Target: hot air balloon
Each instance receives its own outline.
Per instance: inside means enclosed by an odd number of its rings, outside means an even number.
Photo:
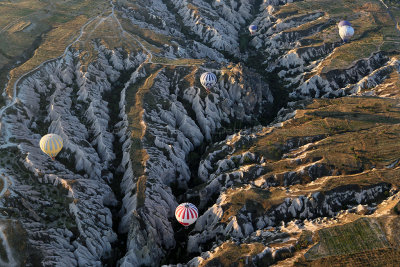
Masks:
[[[354,35],[354,29],[350,26],[343,26],[339,28],[339,34],[343,41],[346,42]]]
[[[43,136],[40,141],[40,146],[41,150],[49,156],[50,156],[53,161],[54,159],[61,150],[63,146],[63,141],[61,137],[59,135],[55,134],[48,134],[44,136]]]
[[[255,25],[250,25],[249,28],[248,28],[252,36],[257,30],[259,28]]]
[[[211,88],[216,84],[217,80],[217,78],[215,74],[210,72],[206,72],[202,74],[200,78],[200,81],[203,86],[207,91],[207,93],[209,93]]]
[[[191,203],[186,202],[188,203],[183,203],[179,205],[176,209],[175,214],[175,216],[178,222],[186,227],[192,224],[197,220],[198,216],[198,210],[196,206]]]
[[[338,25],[339,28],[345,26],[352,26],[350,22],[345,20],[343,20],[339,22]]]

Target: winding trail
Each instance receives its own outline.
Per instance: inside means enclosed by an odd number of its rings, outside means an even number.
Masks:
[[[17,87],[20,81],[27,76],[32,73],[38,70],[42,67],[47,63],[63,58],[67,53],[70,47],[79,41],[82,36],[84,33],[85,28],[92,22],[96,19],[100,17],[102,14],[99,15],[90,19],[80,28],[80,32],[73,42],[68,45],[61,56],[47,60],[43,62],[33,69],[25,73],[18,78],[13,85],[13,96],[10,102],[5,106],[0,109],[0,133],[2,129],[2,118],[5,111],[16,104],[18,99],[17,96]],[[9,138],[6,134],[6,143],[8,143],[9,142]]]
[[[53,58],[45,61],[33,69],[25,73],[18,78],[15,82],[13,86],[13,96],[10,102],[6,105],[0,108],[0,131],[1,133],[2,126],[1,119],[5,111],[9,108],[15,105],[18,99],[17,96],[17,87],[20,81],[27,76],[38,70],[42,67],[47,63],[57,60],[64,57],[67,53],[71,46],[80,41],[81,38],[85,32],[85,28],[91,23],[95,20],[101,17],[104,13],[90,19],[80,28],[80,32],[73,42],[70,43],[65,49],[63,54],[56,58]],[[153,55],[151,51],[144,46],[134,35],[126,31],[123,27],[120,21],[115,13],[115,6],[113,0],[110,0],[111,8],[111,14],[108,16],[114,18],[123,34],[129,36],[137,42],[144,51],[148,54],[147,59],[145,63],[150,64],[155,64],[159,65],[183,67],[192,66],[197,66],[208,71],[218,71],[220,70],[210,68],[206,68],[199,66],[195,64],[182,64],[164,63],[152,62]],[[102,18],[99,23],[96,24],[95,29],[102,23],[106,20]]]
[[[3,261],[3,259],[0,259],[0,266],[9,266],[11,267],[18,266],[18,263],[14,257],[13,254],[12,250],[8,242],[6,234],[4,231],[5,230],[3,225],[0,225],[0,241],[4,249],[7,256],[7,262]],[[6,177],[6,173],[5,173],[4,169],[0,169],[0,179],[2,179],[3,183],[3,187],[1,191],[0,192],[0,198],[2,198],[9,188],[9,183],[13,184],[13,180],[9,181]]]
[[[87,41],[91,34],[101,25],[109,19],[114,20],[116,31],[113,36],[120,35],[124,42],[132,42],[133,39],[138,46],[138,50],[141,48],[147,57],[142,64],[150,64],[178,66],[186,67],[191,66],[202,68],[201,66],[194,64],[183,64],[163,63],[153,62],[153,53],[140,40],[139,36],[136,35],[129,32],[124,29],[115,9],[114,1],[110,0],[111,12],[110,14],[110,6],[102,13],[93,17],[88,19],[80,28],[72,42],[67,45],[60,56],[43,61],[37,66],[26,72],[16,79],[14,83],[9,85],[13,89],[12,97],[7,97],[6,105],[0,108],[0,132],[1,138],[0,149],[6,149],[10,147],[18,147],[18,143],[10,142],[11,135],[8,131],[8,123],[6,124],[4,115],[8,109],[13,109],[19,101],[18,95],[20,88],[18,88],[23,82],[23,80],[32,75],[37,71],[46,66],[47,63],[54,62],[63,58],[68,54],[72,46],[79,42]],[[3,231],[7,228],[0,223],[0,242],[3,246],[7,255],[3,260],[0,257],[0,266],[17,266],[18,264],[7,241],[7,233]],[[7,174],[6,169],[0,169],[0,179],[4,182],[0,192],[0,199],[12,188],[14,183],[11,177]],[[78,217],[77,211],[72,208],[72,216]]]
[[[1,168],[0,170],[0,179],[2,179],[3,183],[3,187],[1,191],[0,192],[0,198],[2,198],[8,189],[9,187],[9,182],[7,178],[6,177],[5,173]]]
[[[10,246],[8,243],[7,237],[5,233],[4,232],[4,226],[0,226],[0,238],[2,242],[2,244],[6,252],[8,261],[6,262],[4,262],[1,258],[0,261],[0,266],[6,266],[11,267],[18,266],[18,264],[16,260],[14,259],[12,251]]]
[[[384,0],[379,0],[383,5],[386,9],[387,12],[393,21],[395,25],[395,27],[399,35],[400,35],[400,26],[398,22],[388,6],[385,4]]]
[[[111,0],[110,3],[112,6],[112,11],[110,15],[112,17],[115,19],[119,27],[123,34],[126,34],[132,37],[141,47],[144,51],[148,54],[147,63],[152,63],[152,59],[153,55],[150,50],[149,50],[135,37],[130,33],[128,32],[123,28],[121,23],[115,14],[115,6],[113,0]]]
[[[143,63],[151,64],[169,66],[183,67],[198,66],[198,67],[207,71],[211,71],[220,72],[220,70],[209,68],[202,67],[201,65],[193,64],[177,64],[169,63],[153,62],[152,60],[153,56],[152,52],[143,45],[135,36],[124,29],[120,21],[116,15],[115,14],[115,6],[113,2],[113,0],[111,0],[110,3],[112,6],[112,11],[110,15],[112,17],[115,19],[119,27],[123,34],[125,34],[129,36],[137,42],[140,46],[148,55],[147,59],[148,60]]]

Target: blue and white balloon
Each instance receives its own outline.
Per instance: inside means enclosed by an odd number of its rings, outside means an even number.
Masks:
[[[210,72],[206,72],[202,74],[200,78],[200,81],[204,88],[208,91],[216,84],[217,80],[217,78],[215,74]]]
[[[339,28],[339,34],[342,40],[345,42],[349,41],[354,34],[354,29],[350,26],[343,26]]]
[[[249,30],[252,36],[258,29],[259,28],[255,25],[250,25],[249,28]]]
[[[338,25],[339,28],[345,26],[352,26],[350,22],[345,20],[343,20],[339,22]]]

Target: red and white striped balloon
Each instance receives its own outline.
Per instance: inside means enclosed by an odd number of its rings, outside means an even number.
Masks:
[[[180,223],[185,226],[188,226],[192,224],[197,220],[198,216],[198,210],[196,206],[190,203],[182,203],[177,207],[175,212],[175,216],[179,223]]]

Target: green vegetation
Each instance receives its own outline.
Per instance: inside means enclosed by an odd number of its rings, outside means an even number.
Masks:
[[[204,63],[206,61],[202,59],[194,59],[186,58],[176,59],[172,59],[160,57],[153,57],[152,59],[152,63],[156,64],[160,63],[158,64],[177,65],[200,65]]]
[[[132,146],[131,144],[131,159],[134,159],[132,163],[132,167],[135,177],[138,177],[137,186],[138,207],[144,204],[147,177],[144,174],[144,169],[148,156],[147,152],[142,146],[142,139],[145,134],[145,127],[142,120],[144,110],[143,107],[143,99],[153,85],[155,79],[162,68],[149,66],[146,69],[146,73],[151,74],[145,79],[136,83],[127,89],[126,96],[127,103],[126,106],[126,112],[128,116],[129,124],[129,130],[131,133]]]
[[[248,33],[240,35],[239,40],[239,46],[240,50],[242,53],[246,51],[247,50],[250,39],[250,37]]]
[[[273,205],[275,201],[271,197],[271,193],[268,191],[255,188],[238,188],[234,189],[229,189],[225,192],[226,196],[223,207],[224,211],[223,216],[220,222],[229,222],[231,216],[236,216],[239,211],[245,206],[248,212],[255,212],[259,216],[265,213],[265,211]]]
[[[399,215],[400,215],[400,202],[399,202],[395,205],[394,210],[394,212]]]
[[[400,130],[400,110],[397,106],[397,100],[385,99],[373,97],[347,97],[339,99],[321,99],[315,100],[303,109],[298,109],[294,119],[286,122],[279,128],[267,128],[248,144],[243,147],[239,144],[234,146],[236,155],[242,154],[247,151],[255,153],[257,158],[265,157],[266,162],[262,165],[266,173],[256,179],[261,179],[275,176],[279,184],[284,185],[284,172],[297,172],[300,184],[292,186],[293,191],[287,194],[284,189],[272,187],[268,190],[235,188],[226,190],[226,200],[223,204],[224,214],[221,222],[228,222],[230,217],[236,215],[244,207],[254,213],[259,215],[272,206],[280,203],[288,196],[293,197],[309,194],[316,191],[325,192],[341,186],[352,185],[357,185],[361,188],[383,182],[395,185],[400,185],[400,171],[395,163],[393,167],[387,168],[400,158],[399,134]],[[324,165],[330,172],[325,172],[326,178],[319,182],[310,184],[311,178],[304,169],[308,165],[314,163]],[[237,167],[244,164],[237,163]]]
[[[211,259],[206,260],[199,265],[201,267],[210,266],[208,267],[215,266],[231,266],[233,262],[237,264],[234,266],[241,267],[248,266],[247,264],[251,263],[251,257],[252,257],[262,252],[265,247],[260,243],[256,243],[236,245],[236,244],[230,241],[222,244],[218,249],[218,251],[213,252]],[[246,263],[246,258],[249,260]]]
[[[394,220],[387,217],[383,218],[383,220],[371,218],[361,218],[351,223],[324,229],[318,231],[320,242],[309,250],[306,254],[295,263],[295,266],[313,266],[317,267],[328,266],[396,266],[400,265],[400,251],[397,244],[391,247],[387,239],[389,231],[383,230],[381,221],[389,222],[391,228],[389,232],[393,231],[397,232],[396,225],[390,223]]]
[[[20,266],[26,265],[28,259],[28,255],[35,252],[31,250],[27,241],[27,234],[20,222],[13,220],[4,219],[0,219],[0,224],[2,227],[1,231],[5,236],[7,240],[0,240],[1,245],[0,246],[0,257],[4,262],[8,263],[10,260],[9,256],[10,256],[19,263]],[[3,241],[12,248],[12,255],[11,255],[7,255]]]
[[[11,207],[17,208],[15,209],[6,209],[7,216],[18,217],[23,216],[37,220],[39,220],[49,226],[58,227],[65,227],[71,231],[76,232],[75,218],[69,213],[69,204],[73,202],[72,198],[68,197],[69,188],[74,182],[73,180],[69,181],[63,180],[57,186],[52,183],[38,182],[38,178],[42,179],[43,175],[39,173],[38,177],[33,175],[21,162],[12,160],[16,158],[21,157],[20,153],[16,147],[8,147],[10,148],[0,150],[0,166],[7,169],[13,170],[14,173],[18,173],[19,179],[24,182],[25,185],[30,187],[30,189],[39,193],[37,200],[27,199],[26,196],[20,195],[16,198],[10,195],[8,189],[5,193],[4,198],[5,203],[12,203]],[[8,182],[11,178],[7,176],[3,178]],[[50,201],[51,205],[45,205],[45,203]],[[2,185],[0,189],[4,186],[2,178],[1,181]]]
[[[304,109],[298,110],[295,118],[288,122],[282,127],[261,135],[251,145],[250,151],[270,160],[266,166],[275,171],[292,170],[296,168],[296,164],[288,160],[281,160],[282,154],[289,152],[287,146],[292,143],[303,142],[311,137],[323,140],[313,146],[312,150],[307,153],[307,159],[320,158],[329,165],[339,169],[341,173],[353,173],[361,169],[367,169],[371,167],[382,168],[400,157],[397,131],[400,120],[400,111],[394,107],[397,101],[368,97],[349,97],[340,99],[324,100],[316,100]],[[235,154],[244,153],[247,149],[236,148]],[[298,150],[289,153],[289,159],[291,154],[296,154]]]
[[[313,239],[313,234],[311,231],[305,230],[303,231],[302,231],[300,236],[297,241],[295,247],[296,250],[299,250],[307,248],[311,243],[312,245]]]
[[[313,46],[319,46],[325,43],[334,43],[341,42],[338,32],[337,24],[340,20],[345,19],[350,21],[355,30],[355,34],[350,43],[344,44],[336,48],[333,53],[324,59],[320,65],[318,72],[323,73],[336,69],[345,69],[349,67],[356,61],[361,59],[370,57],[372,53],[380,51],[398,53],[400,46],[400,34],[396,28],[396,24],[399,17],[400,11],[395,5],[389,4],[389,11],[384,7],[379,0],[340,0],[336,1],[322,0],[310,0],[306,1],[299,1],[279,7],[276,13],[278,17],[284,17],[291,14],[301,15],[317,11],[325,12],[325,16],[319,19],[289,30],[290,31],[307,31],[317,24],[325,24],[328,26],[316,33],[306,38],[313,42]]]
[[[265,178],[276,174],[277,180],[282,183],[284,173],[288,171],[301,171],[309,164],[318,162],[330,169],[330,176],[319,183],[309,184],[310,178],[303,177],[299,185],[295,185],[290,195],[282,188],[267,190],[236,184],[225,192],[222,223],[227,223],[242,210],[260,216],[289,196],[307,195],[317,190],[323,193],[342,185],[356,184],[361,187],[384,182],[400,186],[400,169],[386,167],[400,158],[400,111],[395,100],[366,97],[349,97],[340,99],[316,100],[303,109],[298,110],[294,119],[286,122],[281,128],[271,128],[254,140],[235,148],[235,155],[242,154],[248,150],[265,159]],[[108,1],[60,1],[53,3],[34,0],[0,3],[0,14],[8,14],[0,18],[0,69],[11,69],[8,93],[12,95],[12,87],[19,77],[33,69],[43,62],[61,56],[64,50],[79,34],[80,28],[92,18],[81,38],[73,47],[83,50],[80,56],[83,68],[97,56],[90,44],[91,40],[102,38],[98,42],[110,48],[125,47],[129,52],[139,49],[138,40],[152,53],[159,53],[163,45],[176,45],[172,37],[143,29],[120,17],[125,33],[114,19],[108,19],[100,23],[109,13],[94,19],[97,14],[109,7]],[[336,22],[344,17],[351,20],[356,30],[356,35],[351,43],[339,46],[320,65],[320,73],[351,66],[356,61],[379,51],[391,53],[399,48],[399,36],[395,29],[395,22],[377,0],[364,1],[358,0],[305,0],[277,7],[277,16],[288,14],[304,15],[309,12],[322,11],[326,14],[319,19],[290,30],[295,31],[307,31],[318,26],[323,26],[323,30],[309,37],[315,46],[340,41],[337,32]],[[153,142],[146,134],[146,126],[143,121],[144,108],[152,109],[158,104],[165,105],[149,93],[161,72],[179,72],[177,65],[193,65],[181,77],[181,86],[199,86],[197,66],[206,62],[202,59],[175,59],[152,56],[152,63],[143,64],[146,76],[128,88],[126,94],[126,106],[132,143],[130,154],[134,174],[136,178],[137,208],[144,206],[148,179],[144,170],[149,156],[142,142]],[[52,206],[43,206],[22,196],[17,200],[8,198],[4,201],[14,201],[15,211],[12,215],[33,218],[50,227],[65,227],[76,234],[77,228],[74,219],[68,212],[70,204],[79,201],[67,197],[69,188],[76,181],[64,181],[58,186],[48,183],[38,183],[37,178],[20,163],[12,160],[19,153],[17,149],[0,150],[0,165],[9,167],[17,172],[25,184],[41,194],[39,198],[46,198]],[[380,226],[372,219],[360,219],[353,223],[318,231],[320,242],[307,253],[307,260],[316,260],[326,257],[354,254],[365,251],[386,249],[390,246],[383,234]],[[259,243],[237,245],[231,242],[224,242],[202,266],[230,265],[233,261],[238,267],[251,263],[251,257],[261,252],[266,247]],[[278,76],[274,73],[267,77],[276,80],[274,90],[282,90],[276,101],[280,107],[287,102],[288,89],[278,82]],[[312,243],[312,232],[303,231],[294,247],[299,251],[305,249]],[[231,65],[221,71],[225,79],[240,79],[243,75],[238,68]],[[399,87],[399,73],[393,70],[388,76],[388,81]],[[247,50],[249,35],[242,34],[239,41],[242,53]],[[140,1],[125,1],[136,12],[141,12]],[[194,152],[188,156],[190,161],[198,161],[202,157]],[[48,125],[38,122],[38,133],[43,134]],[[249,157],[244,157],[243,164],[251,168],[254,163]],[[9,66],[15,59],[22,59],[20,66]],[[256,68],[261,71],[263,59],[258,57]],[[5,259],[4,250],[0,244],[0,258]],[[69,168],[73,168],[73,163],[62,162]],[[142,12],[146,20],[151,18],[149,14]],[[26,246],[24,240],[14,246]],[[45,100],[41,99],[41,106],[45,108]],[[0,189],[4,188],[3,180],[0,180]],[[197,13],[196,6],[188,5]],[[24,51],[29,51],[28,56],[22,56]],[[178,190],[176,185],[171,185],[174,191]],[[26,258],[21,251],[20,260]],[[24,232],[18,228],[20,237]],[[239,159],[234,162],[239,167]],[[0,106],[4,103],[0,97]],[[397,205],[394,210],[399,213]]]
[[[109,8],[109,3],[105,1],[94,0],[82,1],[74,0],[53,2],[33,0],[28,0],[24,1],[6,1],[0,2],[0,38],[0,69],[6,72],[11,71],[8,86],[8,94],[12,95],[11,89],[15,81],[23,74],[36,67],[41,63],[46,60],[60,56],[66,47],[72,40],[73,38],[78,36],[80,27],[91,17],[101,13],[104,9]],[[6,83],[6,75],[0,75],[0,84]],[[15,61],[20,61],[20,63],[15,67]]]
[[[361,218],[352,223],[323,229],[318,231],[320,242],[309,250],[305,255],[307,260],[311,260],[326,256],[348,254],[382,248],[388,247],[389,244],[385,237],[383,232],[376,220],[368,218]]]

